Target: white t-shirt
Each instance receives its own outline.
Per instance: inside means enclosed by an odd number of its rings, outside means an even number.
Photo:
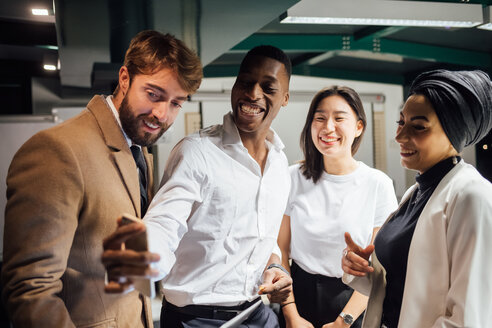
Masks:
[[[321,274],[327,276],[340,278],[343,274],[341,266],[341,258],[343,250],[346,246],[344,238],[344,232],[349,232],[353,240],[358,244],[365,247],[370,243],[373,229],[382,225],[390,213],[397,209],[397,201],[392,181],[387,175],[380,171],[369,167],[362,162],[358,162],[358,168],[352,173],[345,175],[331,175],[324,172],[316,185],[311,179],[307,180],[300,171],[300,163],[289,167],[292,181],[289,202],[285,214],[291,217],[291,258],[304,270],[312,274]]]

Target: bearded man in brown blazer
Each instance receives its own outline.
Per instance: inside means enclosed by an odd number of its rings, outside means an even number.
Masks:
[[[106,294],[104,290],[105,282],[105,269],[101,262],[102,239],[116,229],[115,218],[126,212],[141,217],[145,208],[145,198],[150,202],[152,185],[152,159],[145,148],[157,140],[172,124],[183,102],[200,87],[202,70],[199,58],[180,41],[171,36],[154,31],[143,31],[133,38],[119,73],[119,85],[112,96],[95,95],[81,114],[59,125],[35,135],[22,146],[13,159],[7,178],[7,198],[2,276],[3,296],[10,319],[15,327],[152,327],[152,318],[148,299],[135,291],[122,295]],[[146,166],[138,169],[132,153],[135,145],[143,150]],[[147,185],[141,189],[141,180]]]

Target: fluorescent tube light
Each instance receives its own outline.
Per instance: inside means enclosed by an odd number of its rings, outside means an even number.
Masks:
[[[48,64],[44,64],[43,68],[46,70],[50,71],[54,71],[58,69],[57,68],[55,65]]]
[[[477,26],[477,28],[487,30],[492,30],[492,23],[488,23],[486,24],[482,24],[484,25]]]
[[[46,9],[32,9],[32,14],[36,16],[47,16],[49,15],[49,11]]]
[[[303,0],[288,10],[286,16],[280,23],[315,24],[351,25],[407,26],[436,27],[455,27],[468,28],[483,24],[482,8],[480,4],[445,3],[441,2],[403,1],[369,0],[333,0],[329,1],[323,0]]]
[[[476,28],[488,30],[492,30],[492,20],[491,22],[492,14],[492,6],[488,6],[483,8],[483,21],[485,24],[479,26]]]
[[[304,24],[319,24],[342,25],[366,25],[389,26],[406,26],[429,27],[453,27],[470,28],[478,25],[482,22],[462,21],[453,21],[431,20],[412,20],[406,19],[362,18],[351,18],[321,17],[289,17],[289,16],[281,21],[281,23]]]

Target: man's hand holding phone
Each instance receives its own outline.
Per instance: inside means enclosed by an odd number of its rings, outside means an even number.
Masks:
[[[124,293],[132,291],[134,287],[147,296],[153,297],[154,293],[153,284],[150,279],[157,276],[158,272],[150,266],[151,263],[159,261],[159,255],[148,251],[146,227],[141,220],[133,216],[124,213],[117,221],[118,227],[114,233],[104,239],[103,244],[104,250],[102,256],[102,261],[106,268],[108,277],[108,282],[105,287],[106,293]]]

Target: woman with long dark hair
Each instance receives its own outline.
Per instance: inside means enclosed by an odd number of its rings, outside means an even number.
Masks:
[[[397,203],[392,182],[384,173],[354,159],[354,155],[359,147],[366,125],[366,117],[360,97],[353,89],[342,86],[334,86],[322,90],[316,94],[310,106],[301,138],[301,144],[304,154],[304,161],[290,167],[292,185],[289,200],[282,224],[278,240],[282,253],[283,266],[290,269],[293,281],[293,295],[281,305],[287,327],[349,327],[359,327],[362,320],[356,320],[366,307],[367,297],[353,291],[341,281],[343,272],[340,267],[341,252],[345,246],[343,234],[348,228],[358,243],[365,245],[370,244],[375,233],[392,211],[396,209]],[[291,258],[292,265],[288,266]]]

